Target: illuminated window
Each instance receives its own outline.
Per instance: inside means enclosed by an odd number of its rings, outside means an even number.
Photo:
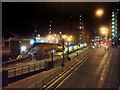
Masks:
[[[114,32],[113,34],[112,32],[112,36],[115,36]]]
[[[81,25],[80,27],[79,25],[79,29],[82,29]]]
[[[112,22],[113,21],[116,19],[112,18]]]
[[[115,26],[112,26],[113,29]]]
[[[111,16],[114,17],[114,14]]]
[[[115,24],[115,22],[112,22],[112,24]]]
[[[114,14],[114,12],[111,13]]]
[[[113,32],[116,30],[112,29],[112,33]]]

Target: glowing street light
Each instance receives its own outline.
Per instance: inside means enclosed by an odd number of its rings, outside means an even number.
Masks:
[[[100,32],[101,34],[106,36],[107,39],[108,32],[108,28],[104,26],[105,27],[100,27]]]
[[[72,36],[69,36],[67,39],[68,42],[72,41]]]
[[[103,35],[107,34],[106,33],[106,27],[101,27],[100,29],[100,33]]]
[[[62,35],[62,38],[65,39],[68,37],[66,35]]]
[[[95,11],[96,16],[101,17],[104,13],[103,9],[99,8],[98,8],[96,12]]]

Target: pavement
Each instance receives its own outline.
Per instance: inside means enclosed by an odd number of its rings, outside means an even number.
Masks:
[[[48,76],[52,73],[60,69],[61,68],[60,63],[56,63],[58,64],[54,66],[56,67],[50,70],[46,71],[44,71],[42,72],[31,76],[21,80],[11,83],[7,86],[2,89],[7,88],[26,88],[30,87],[30,86],[35,84],[37,82]],[[76,53],[71,54],[72,60],[70,61],[66,61],[65,64],[64,70],[66,66],[67,67],[71,67],[77,63],[78,62],[77,58],[76,60],[72,58],[74,58],[74,56],[81,58],[90,50],[85,50],[84,54],[82,50],[80,50],[81,52],[79,56],[76,56]]]

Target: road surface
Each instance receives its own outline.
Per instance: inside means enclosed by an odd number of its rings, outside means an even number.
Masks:
[[[119,84],[118,86],[118,80],[119,82],[118,77],[119,77],[118,74],[118,52],[119,52],[117,48],[111,48],[107,51],[106,49],[105,51],[103,47],[99,48],[95,48],[94,51],[93,49],[90,55],[86,58],[85,62],[81,65],[73,72],[56,87],[59,88],[118,88]]]

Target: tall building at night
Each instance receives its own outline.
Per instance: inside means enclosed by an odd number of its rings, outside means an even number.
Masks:
[[[112,18],[111,22],[112,20],[111,24],[111,28],[112,40],[112,45],[115,46],[118,44],[118,39],[119,41],[118,35],[119,37],[118,31],[119,27],[118,29],[118,17],[119,9],[116,9],[112,11],[112,16],[111,20]]]
[[[83,26],[82,15],[80,15],[79,18],[79,30],[78,41],[82,43],[83,41],[82,35],[83,31]]]
[[[51,25],[52,21],[50,19],[49,24],[49,34],[53,33],[52,32],[52,23]]]

